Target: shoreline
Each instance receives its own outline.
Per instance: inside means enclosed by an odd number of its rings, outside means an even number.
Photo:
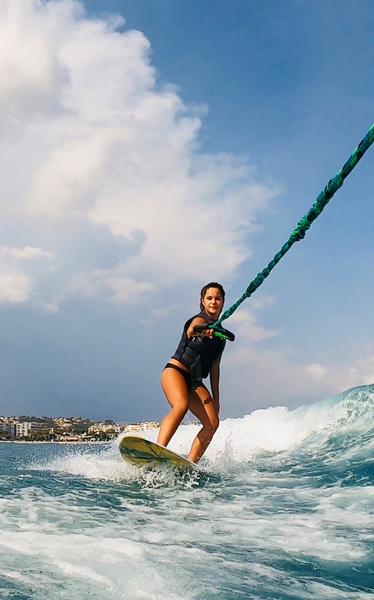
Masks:
[[[105,441],[36,441],[14,440],[0,440],[0,443],[19,444],[24,444],[28,445],[33,444],[45,444],[68,445],[81,444],[90,445],[88,444],[94,445],[98,445],[109,444],[115,440]]]

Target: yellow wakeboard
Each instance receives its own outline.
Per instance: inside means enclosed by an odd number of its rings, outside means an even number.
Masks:
[[[156,443],[137,436],[124,436],[119,443],[119,450],[124,461],[138,467],[145,466],[155,466],[164,464],[179,468],[196,468],[195,464],[184,457]]]

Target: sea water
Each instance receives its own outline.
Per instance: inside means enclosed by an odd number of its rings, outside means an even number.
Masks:
[[[258,410],[242,418],[223,420],[199,472],[181,473],[165,467],[150,471],[129,467],[120,458],[117,440],[107,446],[0,443],[0,598],[49,600],[64,599],[231,600],[235,599],[300,600],[374,600],[373,518],[374,384],[350,390],[338,397],[294,410],[281,407]],[[191,425],[180,428],[170,447],[185,454],[197,429]]]

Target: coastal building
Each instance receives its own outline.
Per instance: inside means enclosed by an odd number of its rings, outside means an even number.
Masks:
[[[0,416],[0,439],[21,439],[31,441],[42,438],[57,441],[86,441],[107,440],[113,439],[121,433],[142,432],[159,427],[159,423],[155,421],[119,424],[110,419],[99,422],[94,422],[88,419],[82,419],[79,417],[42,417],[37,421],[22,419],[30,417],[10,417]]]
[[[11,423],[7,422],[2,422],[1,420],[0,425],[0,433],[11,433]]]
[[[153,422],[148,422],[134,423],[126,425],[123,429],[124,432],[128,432],[145,431],[151,429],[157,428],[159,427],[159,423],[155,421],[151,421]]]
[[[88,434],[93,435],[101,433],[109,434],[114,433],[119,434],[120,432],[120,426],[112,422],[110,423],[105,422],[101,423],[102,422],[99,423],[95,423],[88,428]]]
[[[10,433],[16,438],[29,437],[32,433],[46,429],[45,423],[41,422],[19,422],[11,425],[11,429]]]
[[[57,436],[55,441],[72,442],[78,442],[82,441],[82,436],[80,435],[74,435],[66,431],[62,434],[63,435]]]
[[[70,419],[66,418],[60,418],[62,417],[58,418],[55,418],[54,421],[55,427],[56,427],[63,430],[67,430],[71,429],[72,425],[72,421]]]

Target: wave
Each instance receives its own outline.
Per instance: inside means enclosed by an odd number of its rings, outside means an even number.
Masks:
[[[229,452],[231,461],[246,461],[259,454],[292,451],[302,447],[304,451],[307,446],[321,449],[330,440],[339,439],[343,450],[346,440],[351,440],[350,445],[366,448],[368,440],[372,440],[374,408],[374,385],[367,385],[350,389],[338,395],[310,405],[302,406],[292,410],[283,406],[273,407],[257,410],[241,418],[227,419],[223,420],[206,454],[207,458],[213,460],[225,453]],[[198,426],[187,426],[179,429],[169,446],[179,452],[185,452],[194,432],[198,430]]]
[[[246,465],[250,468],[273,471],[280,468],[295,472],[326,472],[326,467],[343,479],[354,470],[357,477],[369,477],[373,466],[372,462],[374,439],[374,384],[350,389],[338,395],[313,404],[292,409],[282,406],[257,410],[240,418],[230,418],[223,420],[202,462],[203,467],[217,472],[228,471]],[[115,481],[137,479],[136,469],[126,466],[119,457],[118,446],[120,437],[108,446],[94,452],[79,448],[36,468],[45,468],[91,479],[104,479]],[[187,454],[192,441],[199,429],[198,425],[180,426],[169,446],[171,449],[181,454]],[[154,442],[157,437],[157,430],[150,430],[141,434]]]

